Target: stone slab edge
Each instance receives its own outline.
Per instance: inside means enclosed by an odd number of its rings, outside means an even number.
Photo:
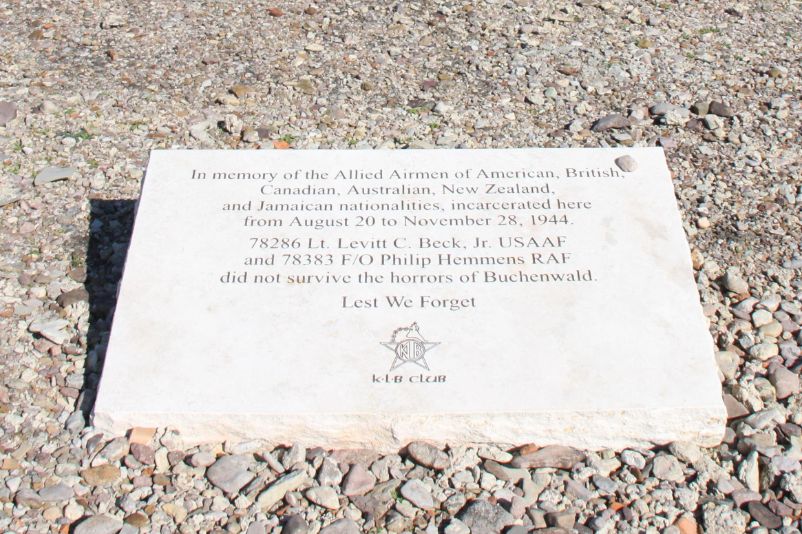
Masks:
[[[649,447],[677,441],[691,442],[704,447],[720,445],[724,435],[727,416],[723,405],[676,409],[494,414],[409,414],[399,415],[377,414],[309,414],[297,415],[257,414],[105,413],[101,410],[94,414],[94,425],[102,431],[121,436],[134,426],[181,428],[183,441],[187,446],[229,440],[236,442],[257,439],[276,445],[298,443],[330,449],[367,448],[387,453],[396,452],[411,441],[422,440],[441,445],[460,445],[478,443],[507,443],[517,445],[532,443],[540,445],[559,444],[587,450],[613,449],[620,450],[631,447]]]

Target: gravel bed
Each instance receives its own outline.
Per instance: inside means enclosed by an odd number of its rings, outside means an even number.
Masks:
[[[9,532],[135,533],[245,532],[249,533],[466,532],[798,533],[802,511],[802,397],[799,379],[802,332],[802,86],[802,3],[789,1],[553,2],[518,0],[288,3],[214,1],[154,2],[0,1],[0,454],[0,531]],[[420,442],[385,457],[369,451],[329,451],[290,444],[276,449],[258,441],[186,447],[170,429],[140,430],[125,438],[104,435],[90,426],[89,413],[102,364],[138,191],[150,149],[174,147],[248,149],[656,146],[665,148],[691,249],[700,296],[709,321],[730,421],[723,444],[710,450],[679,442],[655,449],[593,452],[493,444],[441,450]]]

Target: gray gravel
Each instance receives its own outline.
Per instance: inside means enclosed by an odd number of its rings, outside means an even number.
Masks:
[[[461,2],[329,2],[318,5],[196,1],[169,6],[114,0],[98,3],[0,2],[0,345],[0,532],[288,532],[526,532],[723,533],[799,532],[802,509],[802,397],[799,383],[802,312],[802,206],[801,4],[797,2]],[[258,442],[214,444],[189,449],[168,428],[117,438],[99,433],[88,420],[109,334],[118,281],[131,232],[133,212],[149,150],[169,147],[251,149],[657,146],[665,149],[690,247],[697,284],[717,355],[730,421],[722,446],[702,451],[687,444],[640,450],[584,452],[558,447],[512,449],[507,443],[445,449],[419,444],[385,457],[368,451],[327,451],[294,445],[272,448]]]

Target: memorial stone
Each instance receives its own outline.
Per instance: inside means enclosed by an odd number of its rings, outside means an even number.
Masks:
[[[721,441],[726,418],[710,335],[701,307],[669,171],[660,148],[605,149],[218,151],[161,150],[152,152],[138,207],[94,414],[95,425],[118,434],[132,427],[174,427],[190,442],[262,438],[270,442],[393,450],[414,440],[454,444],[473,442],[558,444],[586,448],[619,448],[680,440],[709,446]]]

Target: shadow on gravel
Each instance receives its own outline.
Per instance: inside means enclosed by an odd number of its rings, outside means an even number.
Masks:
[[[89,327],[87,338],[87,355],[84,378],[84,387],[79,399],[78,407],[88,422],[94,403],[108,340],[117,297],[117,291],[130,241],[134,222],[135,200],[113,200],[91,199],[90,206],[89,241],[87,250],[85,287],[88,293],[90,310]]]

